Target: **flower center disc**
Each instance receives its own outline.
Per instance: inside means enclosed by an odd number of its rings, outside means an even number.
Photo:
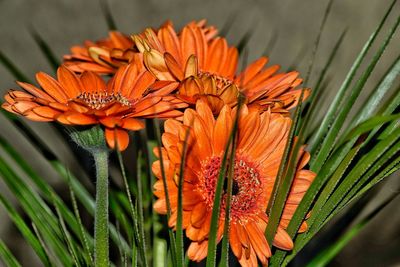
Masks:
[[[259,173],[252,163],[246,161],[238,156],[237,155],[234,164],[234,171],[232,187],[231,210],[231,219],[236,219],[244,220],[249,216],[257,214],[259,210],[259,202],[263,189]],[[215,156],[202,164],[202,173],[198,189],[202,194],[205,201],[210,209],[212,209],[213,205],[216,187],[221,166],[221,157]],[[224,191],[221,206],[222,215],[225,213],[225,206],[227,193],[228,167],[224,180]]]
[[[119,102],[121,105],[126,106],[130,106],[130,103],[128,99],[127,99],[119,93],[115,94],[116,93],[109,93],[105,91],[100,91],[95,92],[84,92],[77,96],[77,99],[81,100],[87,104],[90,108],[98,110],[104,107],[113,102]]]

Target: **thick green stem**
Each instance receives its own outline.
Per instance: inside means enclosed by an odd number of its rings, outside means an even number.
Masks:
[[[96,169],[96,196],[95,219],[95,267],[109,267],[109,243],[108,214],[108,208],[109,204],[108,193],[108,153],[106,149],[97,149],[92,152],[95,161]]]

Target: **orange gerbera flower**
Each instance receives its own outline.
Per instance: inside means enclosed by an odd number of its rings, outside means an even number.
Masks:
[[[118,31],[109,31],[109,37],[95,42],[89,41],[84,42],[83,46],[78,45],[71,48],[71,54],[64,56],[65,64],[72,70],[79,73],[86,71],[92,71],[101,74],[111,74],[117,71],[118,68],[134,61],[138,66],[142,66],[142,55],[138,50],[130,37]],[[198,26],[207,38],[212,38],[216,33],[216,29],[212,26],[207,26],[205,20],[192,23]],[[163,28],[167,25],[173,25],[170,21],[165,22]],[[155,29],[153,31],[157,32],[159,30]],[[140,34],[145,36],[145,33]]]
[[[80,73],[84,71],[90,71],[102,74],[111,74],[117,71],[118,68],[131,62],[134,60],[139,67],[143,64],[137,64],[142,61],[139,55],[135,49],[132,39],[120,32],[116,31],[109,31],[109,37],[95,42],[89,41],[85,41],[83,46],[78,45],[71,48],[71,54],[64,56],[65,65],[75,72]]]
[[[158,80],[164,80],[172,82],[180,82],[191,76],[195,76],[199,78],[208,77],[214,77],[219,90],[223,91],[226,86],[235,85],[246,97],[247,104],[260,106],[264,108],[272,107],[272,111],[286,113],[290,109],[297,105],[301,90],[296,88],[302,81],[298,76],[298,72],[294,72],[276,74],[279,68],[278,64],[264,69],[264,67],[268,61],[267,57],[262,57],[251,64],[241,73],[236,75],[238,63],[238,52],[236,48],[228,46],[226,39],[219,37],[209,39],[204,32],[195,23],[188,23],[178,35],[171,25],[163,25],[156,34],[152,29],[146,30],[146,36],[138,35],[132,36],[139,50],[143,53],[145,66]],[[308,90],[305,91],[305,99],[309,94]]]
[[[135,131],[144,128],[144,123],[138,119],[154,117],[167,118],[178,116],[182,113],[173,109],[186,106],[174,97],[166,95],[170,93],[171,88],[162,88],[154,84],[154,77],[146,71],[140,72],[135,64],[130,64],[120,68],[113,78],[106,84],[99,76],[92,72],[84,72],[79,76],[63,65],[57,70],[57,80],[42,72],[37,73],[36,78],[42,90],[30,84],[22,82],[16,82],[26,91],[10,90],[5,96],[6,102],[1,106],[10,112],[22,115],[31,120],[38,121],[57,121],[66,125],[87,125],[100,124],[105,127],[105,137],[108,144],[111,148],[115,147],[117,141],[120,150],[124,150],[128,146],[129,140],[127,130]]]
[[[186,231],[186,236],[192,240],[188,250],[189,258],[198,262],[207,256],[208,238],[215,190],[223,154],[231,131],[235,114],[235,110],[226,105],[222,109],[219,116],[215,119],[209,107],[203,100],[199,100],[196,105],[196,110],[186,109],[184,115],[183,122],[171,119],[165,122],[165,132],[162,136],[163,148],[163,162],[166,173],[168,191],[171,205],[171,217],[169,223],[170,227],[176,227],[178,190],[177,183],[184,139],[188,128],[189,132],[186,160],[184,168],[183,197],[183,227]],[[257,266],[257,259],[265,265],[271,254],[270,246],[266,240],[264,234],[268,221],[268,217],[265,212],[275,180],[288,136],[291,120],[278,113],[265,112],[260,115],[258,109],[249,108],[245,104],[242,109],[239,122],[237,147],[235,159],[229,243],[232,249],[242,266]],[[312,171],[303,169],[309,159],[309,154],[302,150],[294,181],[273,244],[281,249],[290,250],[293,246],[293,242],[285,230],[299,203],[316,175]],[[156,161],[151,168],[158,179],[154,186],[154,192],[158,199],[154,205],[154,209],[159,213],[166,214],[167,209],[160,161]],[[226,194],[224,192],[221,215],[218,226],[218,241],[222,238],[224,219]],[[299,231],[305,231],[307,226],[304,221]],[[154,153],[159,156],[156,148]]]

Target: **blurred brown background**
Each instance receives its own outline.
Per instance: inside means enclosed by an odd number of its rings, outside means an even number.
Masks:
[[[249,0],[245,1],[233,0],[204,0],[200,1],[182,0],[107,0],[119,30],[126,33],[137,32],[148,26],[158,26],[167,19],[171,19],[178,28],[192,20],[207,18],[210,23],[221,29],[230,21],[231,26],[227,36],[230,43],[236,45],[249,30],[252,34],[247,46],[249,62],[261,55],[270,43],[269,54],[271,64],[280,64],[283,71],[295,68],[305,75],[314,43],[327,1],[314,0],[300,1],[291,0],[273,1]],[[59,57],[68,52],[70,46],[80,43],[86,39],[96,40],[107,35],[107,27],[98,0],[0,0],[0,50],[6,55],[32,79],[37,71],[46,71],[51,73],[51,69],[38,48],[29,32],[30,27],[38,31]],[[327,90],[333,94],[339,87],[356,56],[378,23],[392,0],[336,0],[334,4],[321,40],[310,84],[313,85],[334,44],[343,30],[348,27],[347,35],[328,75],[329,81]],[[379,214],[363,232],[349,244],[331,264],[333,266],[400,266],[400,197]],[[0,114],[0,134],[10,140],[24,155],[28,155],[36,170],[54,184],[58,184],[57,177],[40,158],[38,154],[8,122]],[[23,258],[24,266],[34,266],[32,252],[21,243],[4,210],[0,207],[0,237],[10,243],[12,248],[17,249],[16,255]],[[47,125],[36,123],[29,123],[50,145],[69,167],[77,167],[70,155],[67,147],[53,136]],[[400,37],[398,32],[367,84],[367,91],[374,87],[385,70],[399,54]],[[398,173],[387,180],[381,188],[375,202],[366,208],[370,209],[400,186]],[[3,94],[7,89],[15,87],[13,78],[4,67],[0,66],[0,93]],[[399,0],[387,25],[391,24],[400,13],[400,5]],[[0,191],[7,193],[5,187],[0,180]],[[368,91],[359,97],[364,98],[368,96]],[[383,33],[388,32],[388,26],[384,27]],[[325,102],[329,102],[331,98],[327,97]]]

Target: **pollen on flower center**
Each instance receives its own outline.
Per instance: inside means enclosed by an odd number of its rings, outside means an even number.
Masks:
[[[259,200],[262,193],[262,186],[259,173],[252,163],[240,158],[240,156],[236,156],[234,167],[233,183],[232,187],[231,212],[231,219],[236,219],[245,220],[250,215],[257,213],[259,209],[258,206]],[[215,156],[202,163],[202,173],[198,190],[201,192],[204,199],[210,209],[212,208],[214,200],[216,186],[221,166],[221,157]],[[224,214],[224,209],[226,201],[226,195],[227,173],[225,176],[223,197],[221,205],[222,214]]]
[[[77,96],[76,98],[83,101],[90,107],[94,109],[98,110],[104,107],[108,104],[114,102],[118,102],[124,106],[129,106],[131,105],[128,99],[127,99],[119,93],[109,93],[105,91],[98,91],[94,92],[84,92]]]

